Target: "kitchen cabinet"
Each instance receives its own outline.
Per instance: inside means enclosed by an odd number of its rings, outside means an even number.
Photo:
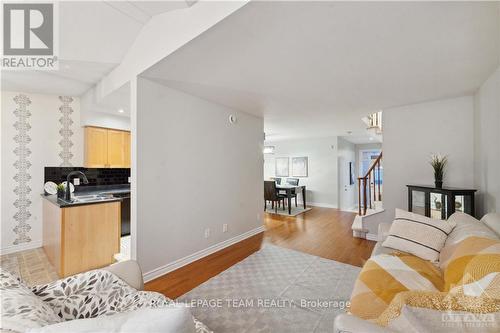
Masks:
[[[85,166],[89,168],[129,168],[131,159],[130,154],[130,132],[118,130],[95,127],[85,127]]]
[[[60,278],[109,265],[114,262],[114,255],[120,252],[121,214],[121,201],[65,207],[61,207],[47,200],[43,200],[43,248],[49,260],[55,268]]]

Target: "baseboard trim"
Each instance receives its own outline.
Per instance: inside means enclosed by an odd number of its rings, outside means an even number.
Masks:
[[[378,241],[378,235],[376,234],[368,233],[367,232],[365,236],[367,240]]]
[[[325,203],[307,202],[306,201],[306,205],[309,206],[317,207],[328,208],[333,208],[337,209],[338,207],[339,206]],[[299,206],[304,204],[300,203]]]
[[[264,225],[224,241],[211,246],[203,250],[197,252],[193,254],[177,260],[173,262],[157,268],[143,274],[144,281],[147,282],[162,276],[166,274],[207,256],[221,250],[234,244],[242,241],[266,230]]]
[[[36,241],[32,241],[28,243],[25,243],[17,245],[13,245],[5,247],[0,249],[0,255],[5,255],[17,252],[34,249],[37,248],[42,247],[42,240],[38,240]]]

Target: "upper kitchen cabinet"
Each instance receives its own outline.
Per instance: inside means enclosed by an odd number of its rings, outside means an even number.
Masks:
[[[88,167],[99,168],[103,168],[108,166],[108,130],[103,128],[89,127],[85,127],[85,152],[84,156],[85,160],[85,166]]]
[[[130,132],[117,130],[94,127],[85,127],[85,166],[96,168],[102,167],[109,168],[130,168]]]

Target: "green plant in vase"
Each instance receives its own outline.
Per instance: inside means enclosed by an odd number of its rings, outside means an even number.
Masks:
[[[60,198],[64,198],[65,190],[65,186],[61,183],[57,185],[57,197]]]
[[[448,162],[447,156],[443,156],[439,154],[434,154],[432,155],[429,163],[430,163],[434,170],[434,172],[435,184],[436,188],[442,188],[444,175],[445,173],[445,168]]]

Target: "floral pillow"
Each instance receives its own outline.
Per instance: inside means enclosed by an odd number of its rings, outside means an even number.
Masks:
[[[21,332],[25,331],[31,328],[37,328],[52,324],[59,323],[61,320],[51,308],[34,294],[20,279],[11,273],[0,268],[0,282],[1,310],[0,329]]]

